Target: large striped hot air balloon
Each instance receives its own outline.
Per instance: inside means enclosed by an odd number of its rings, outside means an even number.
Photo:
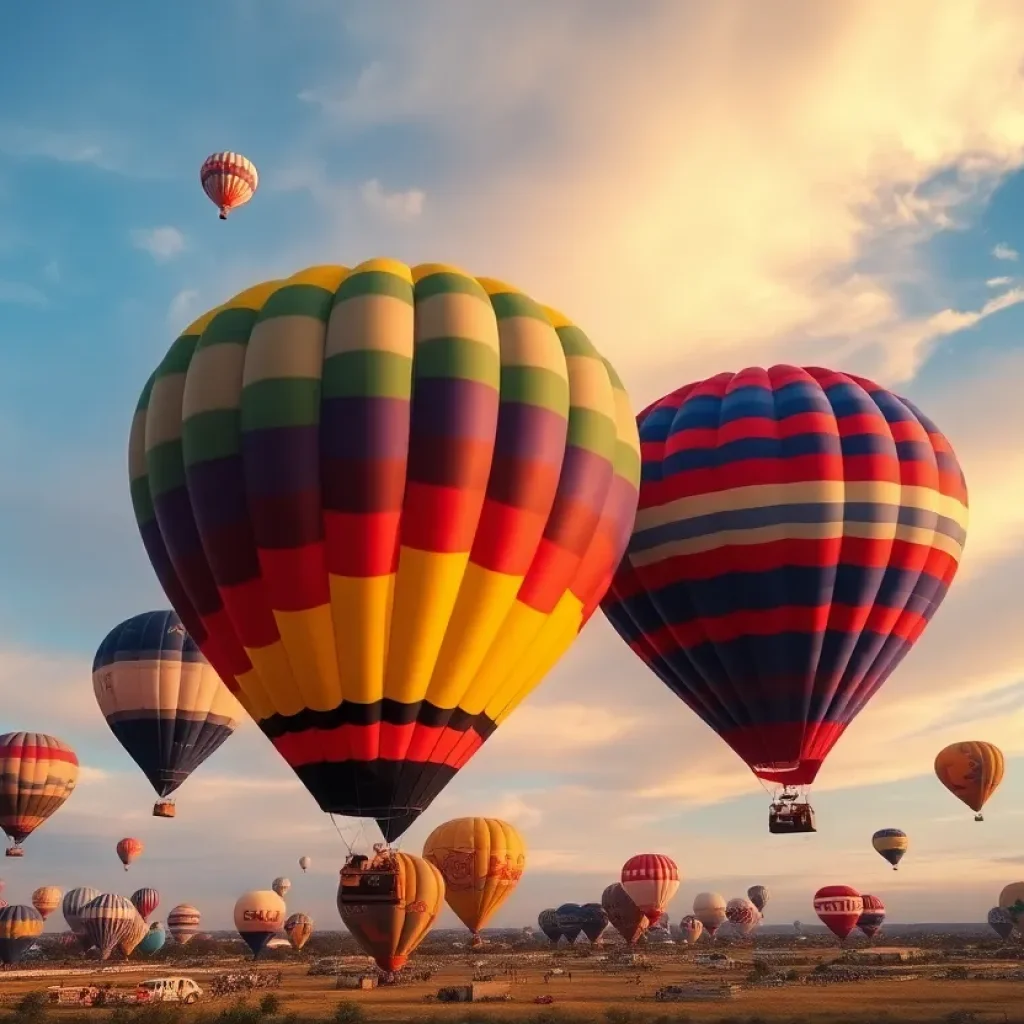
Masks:
[[[864,908],[863,897],[855,889],[844,885],[822,887],[816,892],[813,901],[814,908],[819,918],[842,943],[857,925]]]
[[[651,925],[656,925],[679,887],[680,883],[678,867],[672,859],[662,854],[639,854],[630,858],[622,867],[620,881],[626,892],[648,919]]]
[[[982,808],[1001,783],[1004,774],[1005,762],[1003,752],[993,744],[982,741],[966,741],[948,745],[939,752],[935,760],[934,770],[941,783],[952,793],[976,813],[975,821],[983,821]]]
[[[379,895],[361,887],[346,884],[351,878],[351,871],[343,869],[337,896],[337,905],[342,921],[362,950],[373,958],[383,972],[399,971],[429,932],[442,907],[444,899],[444,880],[439,870],[428,861],[407,853],[393,853],[388,856],[392,863],[396,886],[393,893]]]
[[[147,887],[136,890],[129,899],[136,908],[143,920],[147,920],[152,913],[156,910],[159,905],[160,899],[159,893],[156,889]]]
[[[258,188],[259,178],[255,165],[246,157],[238,153],[227,151],[219,151],[208,156],[200,169],[200,183],[207,196],[219,209],[219,219],[226,220],[231,211],[249,202]]]
[[[786,787],[772,812],[772,832],[814,831],[813,815],[797,789],[812,784],[829,750],[910,649],[940,604],[956,572],[966,535],[968,492],[950,443],[914,405],[868,380],[814,367],[773,366],[726,373],[684,387],[655,402],[639,416],[643,463],[639,510],[629,547],[603,605],[610,622],[636,654],[764,780]]]
[[[201,921],[201,914],[196,907],[186,904],[180,904],[171,910],[167,918],[167,929],[169,933],[176,942],[182,945],[188,944],[198,933]]]
[[[63,892],[55,886],[43,886],[34,890],[31,897],[32,906],[37,910],[45,921],[51,913],[61,906]]]
[[[62,913],[69,928],[85,950],[91,949],[92,943],[86,933],[81,917],[83,908],[102,894],[99,890],[89,887],[81,887],[70,890],[64,895],[62,903]]]
[[[437,866],[444,878],[446,902],[478,941],[480,931],[516,888],[525,868],[526,850],[522,837],[512,825],[499,819],[478,817],[456,818],[439,826],[430,834],[424,844],[422,857]]]
[[[899,863],[909,847],[909,839],[906,833],[899,829],[887,828],[876,831],[872,837],[872,844],[875,851],[892,866],[896,871]]]
[[[354,268],[316,267],[250,289],[200,318],[179,337],[145,386],[132,426],[129,459],[133,505],[146,550],[169,600],[208,659],[326,813],[377,818],[387,839],[400,836],[569,647],[605,591],[633,523],[639,467],[636,425],[618,377],[577,326],[507,285],[436,264],[414,267],[377,259]]]
[[[877,896],[862,894],[863,909],[857,921],[857,927],[869,940],[873,939],[884,923],[886,912],[885,906],[882,900]]]
[[[296,951],[300,952],[314,931],[314,922],[309,916],[303,913],[296,913],[289,916],[284,924],[284,930],[291,944]]]
[[[629,946],[635,946],[649,927],[649,920],[628,895],[621,883],[613,883],[603,891],[601,903],[607,914],[611,925],[622,937]]]
[[[34,908],[29,906],[15,905],[0,908],[0,964],[11,965],[18,963],[30,949],[38,936],[42,934],[44,923],[43,916]]]
[[[236,902],[234,910],[234,922],[237,930],[252,952],[256,959],[273,936],[283,928],[286,918],[286,909],[284,901],[277,893],[271,890],[254,890],[243,894]]]
[[[174,802],[167,799],[235,730],[243,710],[218,677],[173,611],[154,611],[137,615],[116,626],[101,643],[93,661],[93,685],[97,702],[112,732],[149,780],[159,797],[153,812],[155,816],[174,817]]]
[[[80,912],[79,917],[84,933],[90,944],[96,947],[102,960],[107,960],[113,951],[135,928],[139,915],[129,900],[117,894],[107,893],[97,897],[84,906]]]
[[[0,735],[0,826],[13,842],[6,852],[7,857],[23,857],[22,842],[63,805],[75,788],[79,770],[77,757],[71,749],[55,737],[40,733],[14,732]]]

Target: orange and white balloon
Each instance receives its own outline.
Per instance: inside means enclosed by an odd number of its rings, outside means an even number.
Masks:
[[[620,881],[626,893],[654,926],[679,888],[680,882],[678,867],[672,859],[662,854],[640,854],[631,858],[623,865]]]
[[[200,172],[200,182],[208,198],[218,207],[220,219],[225,220],[231,211],[249,202],[258,188],[259,176],[256,168],[250,160],[241,154],[228,151],[212,153],[204,162]]]

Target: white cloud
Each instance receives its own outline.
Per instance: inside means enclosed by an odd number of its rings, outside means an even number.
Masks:
[[[370,179],[359,188],[362,200],[368,209],[396,221],[409,221],[418,218],[423,211],[425,193],[418,189],[388,192],[377,179]]]
[[[1005,243],[999,243],[992,250],[991,255],[998,260],[1009,261],[1018,261],[1019,255],[1017,251]]]
[[[170,328],[174,332],[179,332],[185,328],[198,311],[197,301],[199,297],[199,290],[190,288],[179,290],[172,299],[169,305],[166,318]]]
[[[136,229],[131,232],[132,243],[136,248],[149,253],[156,262],[160,263],[170,261],[182,253],[186,247],[185,237],[180,230],[172,226],[161,226],[149,229]]]
[[[994,288],[1006,286],[1011,282],[1012,278],[1004,276],[994,277],[985,281],[987,287]]]
[[[22,282],[0,280],[0,304],[5,304],[36,306],[43,306],[47,304],[47,299],[44,293],[38,289]]]
[[[63,163],[88,164],[107,170],[115,169],[103,145],[95,135],[80,131],[60,131],[5,123],[0,130],[0,151],[15,157],[31,159],[48,159]]]

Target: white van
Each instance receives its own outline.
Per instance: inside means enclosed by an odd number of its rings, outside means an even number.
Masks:
[[[155,979],[145,980],[138,987],[139,1002],[177,1002],[189,1005],[196,1003],[203,996],[203,991],[193,979],[182,977],[167,977]]]

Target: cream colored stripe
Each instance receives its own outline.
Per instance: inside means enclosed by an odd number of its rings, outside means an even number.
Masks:
[[[501,364],[509,366],[520,366],[548,370],[567,380],[568,374],[565,355],[557,332],[547,323],[530,316],[514,316],[497,320],[501,346]]]
[[[332,309],[327,332],[325,357],[345,352],[364,351],[389,352],[412,358],[415,311],[410,303],[393,296],[378,294],[364,294],[342,300]]]
[[[265,380],[294,379],[319,379],[322,371],[326,325],[320,320],[311,316],[293,315],[276,317],[259,322],[252,331],[247,348],[243,376],[243,387]]]
[[[183,391],[182,420],[199,414],[216,410],[234,410],[239,408],[241,403],[242,382],[246,353],[246,345],[226,342],[198,348],[191,361]]]
[[[182,401],[185,384],[185,373],[176,373],[158,378],[155,382],[151,393],[146,420],[145,446],[147,452],[161,444],[181,440],[181,419]]]
[[[436,339],[454,337],[474,340],[491,346],[495,352],[499,352],[498,328],[493,308],[484,296],[471,295],[463,292],[444,292],[416,302],[415,311],[415,342],[419,343]]]

